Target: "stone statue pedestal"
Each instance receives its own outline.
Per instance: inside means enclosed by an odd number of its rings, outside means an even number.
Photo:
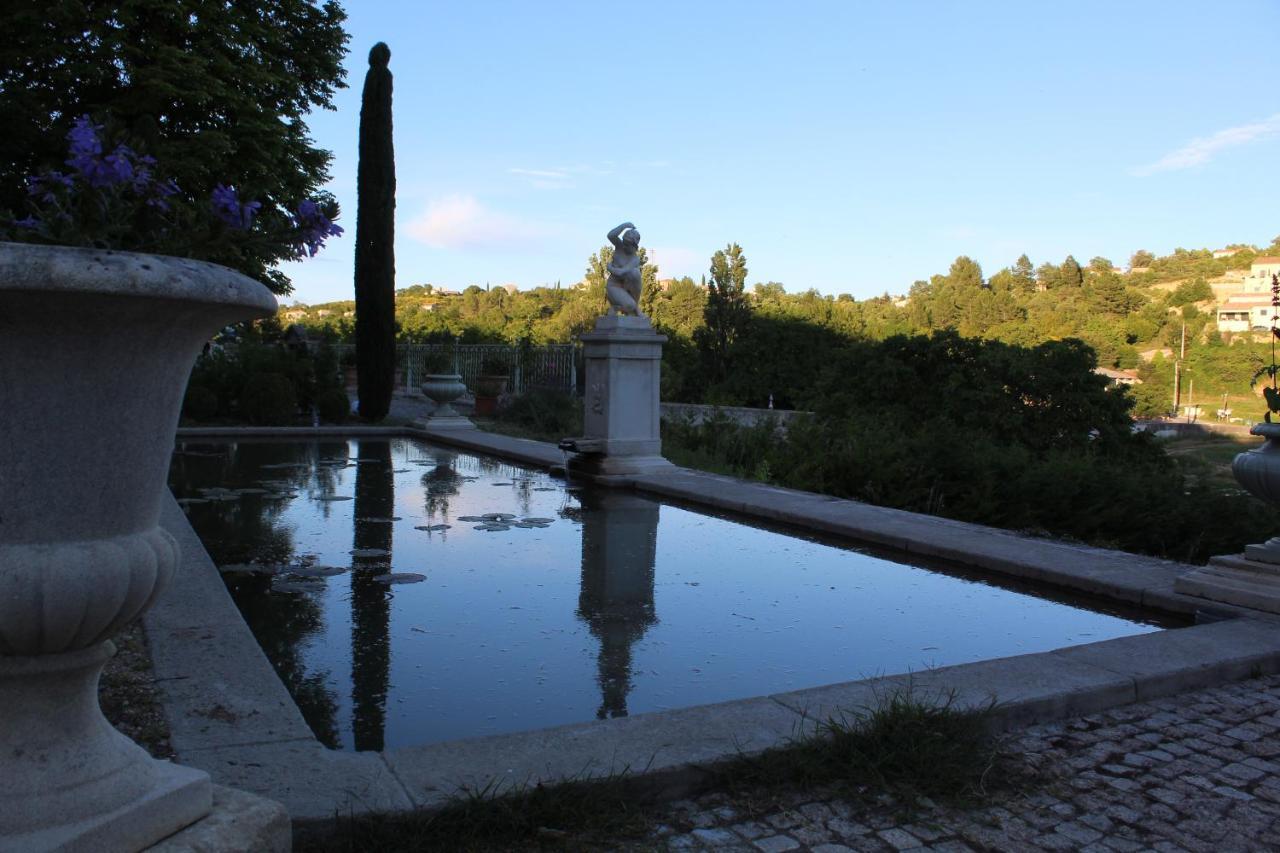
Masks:
[[[569,472],[589,475],[602,481],[675,468],[661,454],[659,393],[661,353],[666,337],[656,333],[647,318],[642,316],[606,315],[598,319],[592,332],[582,335],[585,363],[584,438],[568,442],[577,453],[569,462]]]
[[[1175,579],[1175,592],[1280,615],[1280,565],[1265,552],[1264,545],[1247,546],[1245,555],[1213,556],[1207,564]]]

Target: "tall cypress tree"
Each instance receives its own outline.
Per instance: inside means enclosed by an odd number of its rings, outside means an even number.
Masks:
[[[395,182],[392,131],[392,76],[388,68],[390,49],[380,41],[369,52],[369,68],[364,83],[359,131],[358,198],[355,257],[355,328],[359,414],[366,421],[379,421],[388,414],[394,386],[395,338],[394,301],[394,232]]]

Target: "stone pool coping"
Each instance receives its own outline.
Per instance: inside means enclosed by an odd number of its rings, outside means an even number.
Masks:
[[[209,557],[175,501],[166,500],[162,521],[183,549],[178,575],[144,620],[178,761],[210,772],[215,782],[281,800],[295,820],[308,821],[356,812],[405,810],[442,805],[463,785],[480,786],[494,780],[514,785],[625,772],[635,774],[635,784],[666,795],[682,795],[708,779],[707,764],[785,743],[833,714],[874,704],[878,696],[907,685],[929,697],[953,691],[960,704],[979,705],[996,699],[995,726],[1010,728],[1280,671],[1280,621],[1234,607],[1203,610],[1205,603],[1173,592],[1173,579],[1189,565],[1057,542],[678,468],[667,474],[635,477],[630,485],[645,492],[836,535],[1168,612],[1237,618],[1057,650],[623,718],[369,753],[333,752],[319,744],[240,615]],[[421,438],[543,467],[561,467],[563,457],[555,445],[472,430],[426,430],[398,427],[179,430],[178,439],[378,435]]]

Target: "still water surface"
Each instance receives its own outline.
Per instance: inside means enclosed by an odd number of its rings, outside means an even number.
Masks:
[[[1158,630],[1157,622],[1050,601],[977,579],[912,566],[863,552],[711,516],[623,491],[580,488],[542,472],[411,440],[179,443],[169,481],[256,636],[321,741],[337,749],[375,750],[728,700],[878,675],[1046,650]],[[495,513],[511,516],[498,522],[461,519]]]

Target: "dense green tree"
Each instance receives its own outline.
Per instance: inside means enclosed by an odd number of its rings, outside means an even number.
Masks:
[[[739,244],[733,243],[718,251],[712,256],[706,303],[704,310],[704,328],[698,330],[696,340],[707,361],[713,381],[722,381],[728,376],[732,347],[749,320],[751,308],[745,293],[745,283],[747,274],[746,259]]]
[[[395,188],[394,153],[392,135],[392,75],[388,68],[390,49],[380,41],[371,49],[362,97],[359,132],[358,195],[355,259],[356,346],[360,417],[368,421],[378,421],[387,416],[394,388],[395,354],[394,230]]]
[[[86,114],[157,161],[185,194],[208,193],[217,183],[235,187],[241,197],[262,203],[258,216],[269,227],[287,229],[299,200],[317,198],[328,214],[337,214],[331,197],[321,192],[332,155],[312,145],[304,118],[311,108],[331,108],[333,91],[342,86],[346,36],[341,26],[346,15],[336,1],[276,0],[272,2],[208,3],[195,0],[70,0],[54,3],[14,0],[4,7],[5,38],[0,41],[0,110],[6,129],[0,136],[0,211],[21,209],[27,175],[64,166],[67,134],[76,118]],[[287,255],[287,247],[267,243],[249,246],[227,262],[284,294],[291,289],[288,279],[272,266]]]
[[[1155,258],[1153,254],[1146,250],[1139,250],[1134,252],[1130,259],[1130,268],[1141,268],[1148,267],[1154,262]]]

